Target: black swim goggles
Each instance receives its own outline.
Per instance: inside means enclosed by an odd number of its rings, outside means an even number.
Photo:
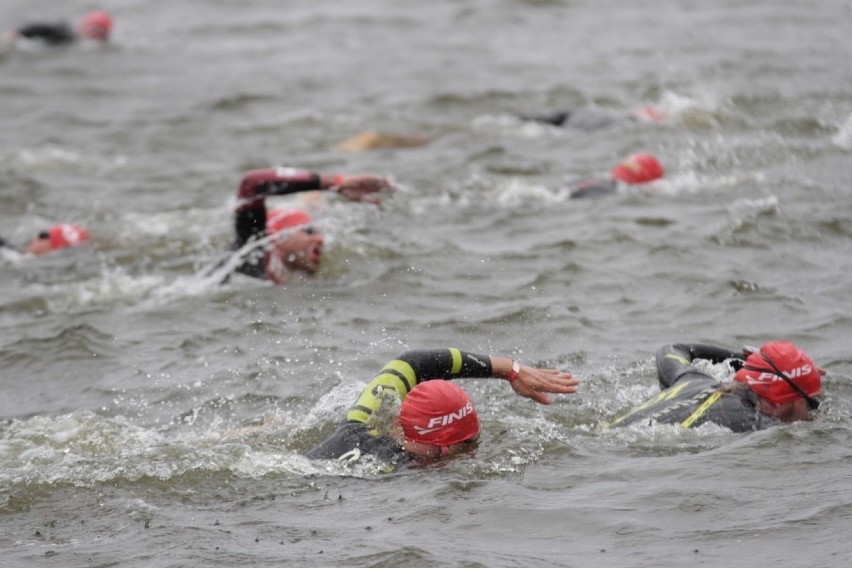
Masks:
[[[758,354],[771,368],[774,374],[783,380],[802,398],[807,402],[808,407],[812,412],[819,408],[820,404],[819,400],[807,394],[803,389],[784,374],[776,365],[771,358],[761,351],[757,350],[752,352]],[[754,371],[761,371],[765,372],[767,370],[744,365],[743,368]]]

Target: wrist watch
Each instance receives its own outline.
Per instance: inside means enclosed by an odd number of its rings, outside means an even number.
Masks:
[[[507,378],[510,383],[514,381],[518,378],[520,370],[520,363],[516,360],[512,360],[512,369]]]

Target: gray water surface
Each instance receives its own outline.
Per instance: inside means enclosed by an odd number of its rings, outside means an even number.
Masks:
[[[850,566],[852,518],[850,373],[852,113],[852,6],[843,0],[680,2],[438,0],[420,3],[384,0],[151,2],[116,0],[107,4],[116,21],[112,45],[45,49],[27,44],[0,49],[0,235],[17,244],[57,221],[83,224],[94,234],[90,246],[41,258],[0,257],[0,546],[3,566],[649,566]],[[299,454],[328,435],[370,377],[403,349],[442,346],[517,357],[527,364],[565,368],[583,380],[581,392],[544,407],[514,395],[503,381],[465,381],[483,422],[478,453],[435,467],[390,474],[307,461]],[[779,338],[796,341],[827,371],[820,419],[741,437],[717,427],[605,430],[606,423],[657,391],[653,354],[664,342],[707,341],[735,348]],[[328,199],[314,214],[327,236],[325,264],[317,277],[278,287],[253,282],[221,286],[202,275],[230,244],[232,199],[244,171],[273,165],[390,175],[403,188],[380,208]],[[654,153],[666,166],[665,180],[602,200],[571,201],[562,187],[576,177],[605,175],[620,158],[636,150]],[[334,148],[340,140],[369,129],[434,135],[426,147],[348,154]],[[33,18],[77,17],[89,4],[9,0],[0,5],[0,24],[8,29]],[[524,123],[514,116],[571,108],[614,117],[613,125],[592,132]],[[630,110],[651,104],[667,114],[660,124],[624,120]]]

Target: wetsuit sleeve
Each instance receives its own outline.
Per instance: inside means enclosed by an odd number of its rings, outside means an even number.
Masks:
[[[236,237],[235,248],[239,248],[252,238],[265,232],[266,226],[266,212],[265,199],[271,195],[283,195],[312,190],[322,189],[321,177],[318,173],[303,169],[287,168],[269,168],[250,171],[243,177],[238,190],[235,220],[235,229]]]
[[[521,115],[520,117],[522,120],[557,126],[563,125],[569,117],[571,113],[567,111],[557,111],[559,112],[554,112],[544,115]]]
[[[719,363],[728,359],[742,358],[741,354],[724,348],[706,344],[669,344],[662,347],[656,354],[656,363],[660,385],[663,390],[672,386],[684,375],[695,372],[700,372],[692,366],[692,360],[697,359],[705,359],[715,363]]]
[[[25,25],[16,30],[17,34],[28,39],[39,39],[52,44],[59,44],[73,41],[75,38],[74,32],[67,23],[58,22],[56,23],[33,23]]]
[[[420,382],[428,380],[441,379],[447,380],[457,378],[482,378],[491,377],[493,372],[490,357],[463,351],[453,348],[444,349],[407,351],[385,365],[381,372],[370,381],[346,416],[346,421],[367,423],[381,405],[383,397],[387,394],[393,394],[401,400]]]
[[[585,179],[573,183],[569,186],[571,199],[592,198],[607,196],[615,193],[617,189],[617,182],[612,179]]]

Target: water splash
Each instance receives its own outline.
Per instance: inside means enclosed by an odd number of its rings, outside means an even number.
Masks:
[[[92,176],[93,171],[103,174],[122,168],[128,164],[128,158],[122,155],[110,156],[94,155],[81,153],[75,150],[59,146],[49,145],[37,148],[22,148],[0,156],[0,163],[31,173],[60,172],[75,172]]]
[[[832,139],[832,142],[836,145],[844,149],[852,149],[852,115],[850,115],[844,123],[840,127],[838,131]]]

